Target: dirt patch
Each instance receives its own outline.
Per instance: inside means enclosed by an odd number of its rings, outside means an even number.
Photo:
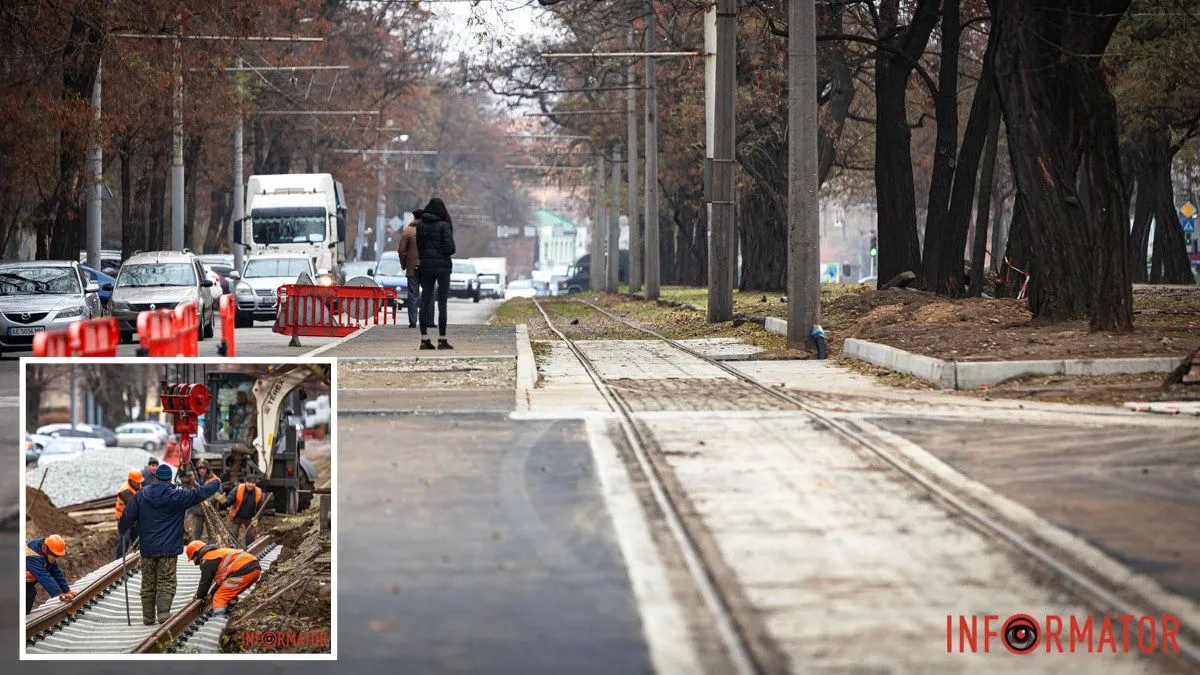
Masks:
[[[69,584],[73,584],[80,578],[114,559],[117,539],[115,530],[91,530],[78,523],[64,512],[54,506],[46,496],[33,487],[26,486],[27,523],[26,541],[55,534],[63,535],[67,545],[67,555],[59,562]],[[50,598],[39,584],[36,603],[39,605]]]
[[[295,516],[281,519],[270,531],[276,542],[286,547],[280,556],[259,581],[253,593],[234,606],[229,622],[221,638],[222,651],[237,653],[330,653],[332,648],[331,621],[331,544],[329,533],[320,531],[319,510],[315,507]],[[249,645],[240,638],[248,632],[261,634],[273,633],[282,637],[274,645],[265,645],[261,640]]]
[[[1156,373],[1146,374],[1091,376],[1053,376],[1020,378],[970,391],[955,393],[988,399],[998,398],[1076,404],[1121,407],[1127,402],[1155,400],[1162,391],[1164,375]]]

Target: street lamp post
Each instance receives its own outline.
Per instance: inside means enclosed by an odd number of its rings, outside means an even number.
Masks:
[[[388,162],[388,153],[383,153],[382,162],[378,172],[379,188],[379,198],[377,206],[375,257],[377,261],[381,258],[384,252],[384,239],[386,223],[386,200],[387,178],[386,173]],[[390,150],[392,143],[397,142],[405,143],[409,138],[407,134],[397,134],[389,141],[387,149]]]

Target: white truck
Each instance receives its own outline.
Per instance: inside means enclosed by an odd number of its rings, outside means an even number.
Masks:
[[[235,243],[243,246],[249,255],[258,255],[269,252],[306,254],[310,259],[319,276],[318,283],[329,285],[338,280],[340,264],[345,258],[346,201],[342,185],[329,174],[277,174],[250,176],[246,191],[245,220],[235,224]]]
[[[480,293],[481,297],[503,298],[505,288],[507,284],[507,259],[503,257],[487,257],[483,258],[473,258],[469,261],[474,265],[480,285]]]

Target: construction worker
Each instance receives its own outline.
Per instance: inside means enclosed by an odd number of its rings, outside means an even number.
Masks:
[[[143,478],[143,483],[147,483],[154,480],[156,471],[159,465],[159,460],[154,457],[150,457],[147,462],[147,466],[142,469],[141,471]]]
[[[264,502],[264,494],[261,488],[257,488],[255,476],[248,476],[243,483],[233,490],[232,499],[228,497],[223,507],[227,509],[231,532],[236,540],[240,540],[244,528],[246,537],[243,545],[251,545],[255,539],[255,529],[257,525],[257,515]]]
[[[126,505],[140,489],[143,483],[143,475],[141,470],[133,469],[128,473],[126,482],[117,494],[115,506],[115,518],[119,521]],[[122,558],[127,550],[133,546],[137,539],[136,532],[131,530],[118,537],[116,558]]]
[[[250,429],[253,425],[254,409],[245,390],[239,390],[236,395],[235,403],[230,406],[229,410],[230,440],[247,444],[253,437],[250,433]]]
[[[57,597],[64,602],[70,601],[76,594],[70,590],[66,577],[58,563],[59,559],[65,556],[66,548],[64,539],[60,535],[52,534],[42,539],[33,539],[26,544],[25,555],[27,591],[26,604],[26,615],[30,614],[35,603],[37,592],[37,585],[40,583],[50,597]]]
[[[156,480],[143,486],[126,505],[118,524],[118,535],[136,527],[141,549],[141,598],[144,624],[164,623],[169,617],[176,590],[176,566],[178,556],[183,552],[185,515],[187,510],[215,494],[220,486],[215,482],[191,489],[180,489],[172,484],[173,471],[170,465],[161,464],[155,474]]]
[[[192,537],[198,539],[204,537],[205,521],[203,502],[201,504],[188,509],[189,530]],[[204,460],[198,460],[195,468],[195,472],[188,477],[193,482],[189,487],[203,486],[215,481],[219,486],[221,480],[209,471],[208,463]],[[212,501],[217,498],[214,496],[205,501]]]
[[[197,540],[189,543],[185,548],[185,556],[195,564],[200,566],[201,577],[195,598],[204,600],[215,588],[215,593],[212,603],[215,616],[226,615],[230,604],[245,590],[257,581],[261,574],[261,568],[257,557],[243,550],[219,547]]]

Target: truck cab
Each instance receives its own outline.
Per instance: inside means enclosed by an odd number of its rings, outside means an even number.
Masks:
[[[346,207],[343,186],[329,174],[278,174],[250,176],[246,192],[246,219],[234,227],[235,243],[244,247],[249,255],[260,255],[266,253],[300,253],[309,257],[320,278],[337,279],[341,260],[345,260]]]

